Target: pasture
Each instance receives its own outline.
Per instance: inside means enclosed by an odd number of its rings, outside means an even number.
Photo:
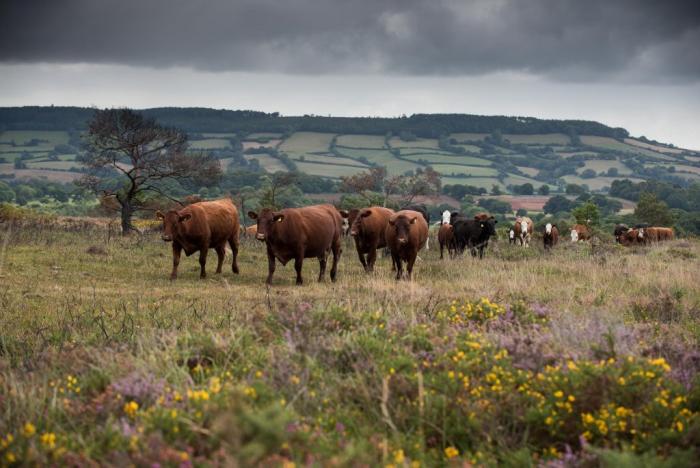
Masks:
[[[123,238],[88,223],[68,231],[43,221],[35,226],[2,225],[0,344],[1,456],[32,464],[203,464],[292,466],[289,464],[444,465],[455,463],[528,465],[560,459],[614,463],[617,452],[692,461],[699,427],[697,388],[691,386],[699,363],[690,358],[700,339],[699,242],[682,240],[654,247],[626,249],[612,244],[605,232],[591,243],[562,243],[546,255],[537,241],[530,249],[510,246],[503,239],[492,243],[483,262],[466,257],[440,262],[435,246],[420,255],[413,282],[395,282],[388,258],[379,259],[375,275],[363,274],[350,241],[345,243],[337,283],[315,283],[318,262],[308,258],[304,264],[305,285],[295,286],[292,266],[278,267],[272,288],[265,288],[266,260],[262,243],[244,240],[239,258],[241,274],[235,277],[225,265],[223,275],[214,275],[213,251],[209,254],[208,279],[199,281],[196,257],[182,258],[179,280],[169,282],[170,249],[155,233]]]
[[[354,148],[375,148],[380,149],[385,148],[385,140],[384,136],[374,135],[341,135],[337,138],[336,145]]]

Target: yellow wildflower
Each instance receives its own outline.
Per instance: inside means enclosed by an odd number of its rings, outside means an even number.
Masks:
[[[129,402],[124,404],[123,409],[126,414],[130,417],[133,418],[136,414],[139,408],[139,404],[135,401],[131,401]]]
[[[401,449],[399,449],[394,452],[394,461],[399,464],[401,464],[404,462],[405,458],[404,451]]]
[[[445,456],[449,459],[451,459],[459,455],[459,450],[453,446],[449,446],[444,449]]]
[[[50,449],[54,449],[56,445],[56,437],[54,433],[43,433],[41,437],[41,443],[46,447]]]
[[[36,428],[31,422],[27,422],[23,427],[23,428],[22,432],[24,436],[28,438],[33,436],[36,432]]]

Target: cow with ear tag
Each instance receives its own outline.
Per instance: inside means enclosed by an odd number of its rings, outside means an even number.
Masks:
[[[302,208],[291,208],[278,211],[266,208],[258,213],[251,211],[247,215],[252,219],[257,220],[258,227],[256,237],[260,241],[266,243],[268,259],[268,276],[266,281],[268,285],[272,284],[273,275],[276,267],[275,263],[278,259],[284,266],[293,258],[296,272],[296,285],[303,285],[302,272],[303,258],[318,258],[320,265],[318,281],[322,281],[325,275],[328,254],[332,252],[333,256],[333,263],[330,274],[331,280],[336,281],[337,267],[341,252],[342,220],[341,213],[331,205],[316,205]]]
[[[173,264],[170,280],[176,279],[182,249],[188,257],[199,250],[200,278],[206,278],[206,261],[209,248],[214,248],[218,256],[218,263],[216,273],[221,273],[223,261],[225,257],[225,247],[228,242],[232,252],[232,271],[238,275],[237,257],[239,242],[239,221],[238,212],[231,199],[194,203],[180,210],[170,210],[164,214],[159,211],[155,215],[163,221],[163,230],[162,239],[166,242],[172,242]]]
[[[411,279],[413,268],[418,252],[425,245],[428,235],[428,224],[420,212],[409,210],[401,210],[390,217],[386,227],[385,236],[386,242],[391,252],[393,262],[396,267],[396,279],[399,280],[404,276],[403,271],[403,262],[407,263],[407,278]]]
[[[468,247],[473,257],[477,256],[477,250],[480,258],[483,258],[484,251],[488,245],[489,239],[496,236],[496,231],[495,226],[497,221],[493,216],[483,215],[474,216],[474,219],[459,219],[454,225],[454,235],[457,251],[461,253]]]

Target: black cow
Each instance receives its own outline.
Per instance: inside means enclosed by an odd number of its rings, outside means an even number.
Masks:
[[[466,247],[469,247],[472,256],[475,257],[478,249],[480,259],[483,258],[484,251],[488,244],[489,238],[496,235],[496,231],[495,227],[497,220],[492,216],[485,219],[478,215],[473,219],[458,219],[453,226],[454,230],[454,237],[458,253],[462,253]]]

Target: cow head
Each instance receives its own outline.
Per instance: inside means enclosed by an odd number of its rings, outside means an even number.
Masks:
[[[526,220],[522,220],[521,222],[520,220],[520,228],[521,236],[525,237],[528,233],[528,223]]]
[[[617,224],[615,227],[614,232],[614,236],[617,242],[620,243],[622,242],[622,237],[629,231],[629,227],[627,225],[623,224]]]
[[[410,230],[412,226],[416,223],[417,217],[413,216],[409,217],[404,215],[393,217],[389,219],[389,224],[395,231],[397,240],[400,245],[404,245],[408,242]]]
[[[161,237],[164,242],[171,242],[182,229],[184,224],[191,218],[191,214],[188,212],[179,212],[175,210],[170,210],[164,214],[158,210],[155,216],[163,221],[163,233]]]
[[[269,208],[265,208],[258,213],[251,211],[248,212],[248,216],[252,219],[257,221],[257,230],[256,239],[260,241],[265,241],[271,235],[275,228],[277,223],[282,223],[286,216],[280,212],[275,212]]]
[[[547,223],[545,227],[545,233],[551,236],[552,230],[553,225],[551,223]]]
[[[450,224],[450,221],[452,213],[448,210],[444,210],[442,214],[442,220],[441,224]]]
[[[353,222],[350,228],[350,235],[354,237],[362,234],[363,230],[363,226],[364,220],[371,216],[372,216],[372,209],[367,208],[360,210],[356,210]]]
[[[461,217],[461,214],[459,213],[460,212],[454,211],[450,213],[450,218],[449,223],[452,225],[454,225],[457,220]]]
[[[475,220],[480,223],[480,227],[485,230],[489,237],[497,237],[496,228],[497,221],[494,216],[490,216],[484,219],[484,215],[476,215]]]
[[[509,239],[514,240],[515,238],[515,231],[512,227],[509,231]]]

